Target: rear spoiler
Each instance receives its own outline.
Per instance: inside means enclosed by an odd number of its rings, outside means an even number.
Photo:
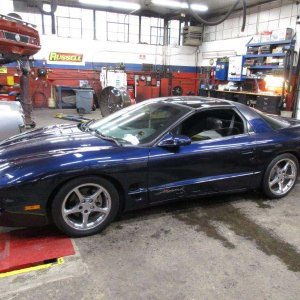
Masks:
[[[4,19],[9,21],[13,21],[19,24],[32,27],[34,28],[38,27],[37,26],[31,23],[24,21],[20,19],[5,15],[0,14],[0,19]]]

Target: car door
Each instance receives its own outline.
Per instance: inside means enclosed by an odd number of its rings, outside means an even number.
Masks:
[[[149,177],[148,182],[150,203],[166,201],[183,197],[191,197],[208,194],[241,190],[247,189],[255,186],[258,177],[255,171],[255,156],[254,158],[255,136],[247,131],[247,126],[244,119],[233,109],[226,110],[225,115],[235,115],[235,118],[240,118],[243,127],[242,132],[219,137],[217,134],[211,134],[210,129],[204,127],[203,119],[211,115],[222,115],[224,109],[218,110],[209,110],[197,113],[185,121],[174,129],[183,128],[188,124],[191,128],[193,124],[199,122],[200,126],[195,132],[202,126],[205,132],[210,132],[211,138],[203,140],[197,140],[193,139],[190,145],[183,146],[176,148],[160,147],[156,145],[151,148],[149,152]],[[232,120],[228,119],[226,127]]]

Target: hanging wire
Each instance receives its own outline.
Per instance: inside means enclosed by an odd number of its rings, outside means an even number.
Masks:
[[[242,32],[244,32],[246,23],[246,1],[244,0],[237,0],[225,15],[220,19],[216,21],[208,21],[199,16],[191,7],[191,0],[188,0],[189,5],[190,9],[189,10],[193,17],[198,21],[208,26],[214,26],[219,24],[225,21],[232,13],[236,8],[240,2],[242,2],[243,8],[243,21],[241,29]]]

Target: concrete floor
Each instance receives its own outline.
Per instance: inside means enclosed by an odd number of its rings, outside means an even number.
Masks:
[[[36,127],[43,127],[48,125],[57,124],[76,124],[75,122],[58,118],[55,118],[55,115],[58,114],[73,115],[78,116],[78,115],[75,109],[35,109],[32,115],[32,119],[37,123]],[[100,119],[101,117],[101,113],[99,109],[95,110],[97,111],[94,111],[90,114],[81,115],[84,116],[82,117],[93,119]]]
[[[125,214],[120,220],[115,222],[102,233],[95,236],[73,240],[78,253],[74,256],[66,258],[65,264],[48,269],[21,275],[0,279],[0,299],[164,299],[300,299],[300,181],[293,192],[283,199],[274,201],[268,200],[257,192],[227,196],[217,196],[187,201],[146,209]],[[55,110],[39,110],[34,112],[34,117],[38,125],[42,125],[66,122],[52,118]],[[100,113],[92,113],[91,118],[98,118]],[[63,111],[69,113],[74,111]]]

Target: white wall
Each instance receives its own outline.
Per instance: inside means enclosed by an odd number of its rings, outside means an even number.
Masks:
[[[204,33],[204,43],[197,49],[196,47],[172,46],[158,46],[143,44],[122,43],[116,42],[109,42],[102,40],[94,40],[90,37],[81,39],[60,38],[54,35],[41,35],[42,50],[34,57],[37,59],[46,59],[51,51],[56,51],[76,53],[83,53],[85,62],[119,63],[120,62],[136,64],[146,63],[159,65],[164,64],[178,66],[208,66],[210,58],[216,58],[222,56],[241,55],[246,53],[246,44],[254,34],[259,34],[261,31],[279,28],[290,27],[297,31],[300,26],[296,27],[296,17],[298,12],[300,12],[300,5],[297,6],[295,0],[276,0],[247,10],[247,23],[245,32],[240,32],[242,21],[241,13],[236,14],[218,26],[206,26]],[[24,19],[41,25],[41,18],[38,11],[21,14]],[[8,13],[12,11],[12,0],[1,0],[1,7],[2,13]],[[300,43],[297,42],[296,49],[299,49]],[[140,57],[146,57],[142,60]]]
[[[126,64],[141,64],[145,63],[157,65],[168,64],[166,65],[196,67],[197,51],[196,47],[172,46],[158,46],[145,44],[131,43],[109,42],[101,36],[96,38],[99,40],[93,40],[92,34],[84,34],[82,39],[66,38],[62,38],[52,34],[42,35],[40,31],[42,49],[35,55],[35,59],[47,59],[50,52],[55,51],[59,52],[78,53],[83,54],[85,62],[96,63],[118,63],[122,62]],[[36,24],[40,30],[42,23],[42,19],[38,10],[30,8],[26,13],[19,13],[24,20]],[[1,13],[7,14],[13,11],[13,4],[12,0],[1,0]],[[45,24],[48,34],[50,31],[49,17],[45,19]],[[106,25],[106,21],[96,25],[103,29]],[[102,16],[104,14],[98,11],[97,16]],[[86,23],[86,21],[83,17],[83,22]],[[103,18],[99,18],[101,21]]]
[[[300,5],[296,5],[296,1],[292,0],[276,0],[247,10],[247,21],[245,31],[241,33],[242,18],[241,13],[233,15],[231,18],[216,26],[206,26],[204,33],[204,42],[200,48],[199,59],[199,65],[204,66],[209,66],[209,60],[208,55],[212,58],[216,58],[219,56],[226,56],[221,53],[230,53],[238,55],[246,54],[246,44],[251,39],[253,35],[259,34],[263,31],[271,31],[275,29],[284,28],[288,27],[292,28],[297,32],[300,25],[296,26],[296,19],[297,15],[300,11]],[[296,49],[300,48],[296,45]]]
[[[135,64],[140,64],[145,63],[162,65],[165,59],[166,64],[182,66],[195,66],[196,51],[196,47],[177,47],[167,46],[169,47],[140,44],[136,44],[112,42],[105,42],[101,41],[61,38],[53,35],[49,36],[42,35],[41,40],[42,48],[39,53],[35,55],[35,59],[46,59],[51,51],[75,53],[83,53],[85,62],[102,62],[119,63],[121,62]],[[144,55],[145,59],[141,59],[139,55]]]

